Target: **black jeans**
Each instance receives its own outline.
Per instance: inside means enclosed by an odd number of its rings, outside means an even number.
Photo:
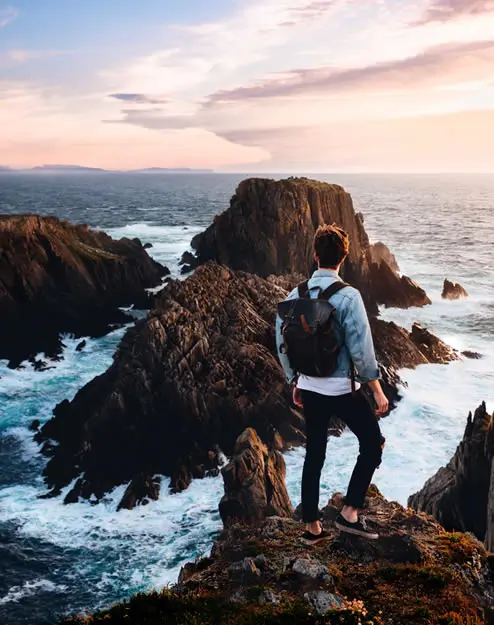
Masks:
[[[354,394],[347,394],[339,396],[327,396],[308,391],[302,391],[302,395],[306,425],[306,453],[302,481],[302,509],[304,522],[309,523],[319,520],[319,498],[320,478],[326,455],[329,421],[334,415],[342,420],[357,437],[359,441],[359,455],[349,485],[345,501],[346,505],[356,508],[362,508],[366,494],[376,468],[380,465],[382,456],[382,445],[384,441],[376,416],[364,392],[360,389]]]

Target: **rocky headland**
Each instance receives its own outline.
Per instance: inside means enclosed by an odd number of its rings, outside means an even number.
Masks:
[[[332,537],[329,541],[311,548],[299,543],[303,525],[292,517],[284,480],[284,465],[279,452],[265,448],[251,428],[241,434],[231,463],[223,471],[225,494],[220,505],[225,526],[208,557],[186,564],[181,571],[176,585],[161,592],[139,595],[126,602],[92,615],[64,619],[64,624],[95,625],[106,623],[197,625],[255,624],[276,625],[389,625],[485,625],[494,623],[494,593],[492,560],[481,543],[471,535],[448,532],[430,517],[386,500],[373,485],[369,489],[364,510],[367,520],[381,535],[378,541],[370,541],[338,533],[332,524],[342,505],[343,495],[335,494],[321,511],[321,519]]]
[[[192,240],[192,247],[196,252],[196,258],[185,257],[191,268],[212,260],[231,268],[257,274],[263,277],[271,275],[296,274],[309,275],[314,267],[312,240],[319,225],[335,223],[349,233],[351,242],[350,253],[341,271],[342,278],[359,289],[370,313],[375,315],[378,304],[396,307],[422,306],[431,303],[425,291],[408,277],[399,275],[396,261],[387,247],[382,243],[371,245],[365,229],[363,215],[355,212],[351,196],[340,186],[302,178],[291,178],[286,180],[250,179],[243,181],[238,187],[227,210],[215,218],[211,226]]]
[[[292,249],[294,262],[288,268],[291,274],[265,277],[209,261],[184,281],[172,280],[158,297],[150,314],[127,332],[108,371],[81,389],[72,402],[64,401],[55,408],[54,416],[35,436],[49,460],[45,470],[45,480],[53,497],[74,481],[71,490],[64,495],[67,503],[90,497],[98,499],[119,484],[130,484],[119,506],[128,508],[159,496],[160,484],[155,475],[169,476],[172,491],[185,490],[192,479],[218,474],[221,452],[231,457],[237,438],[247,427],[255,428],[262,442],[279,451],[305,442],[303,416],[294,406],[276,355],[274,329],[276,305],[303,277],[295,273],[298,247],[291,248],[290,237],[296,235],[304,259],[315,226],[299,220],[301,214],[316,212],[315,206],[329,207],[323,216],[331,221],[335,219],[357,237],[349,270],[361,285],[370,269],[364,258],[358,265],[358,240],[369,244],[359,216],[354,213],[349,196],[337,187],[304,181],[247,181],[238,188],[247,190],[253,213],[259,205],[272,212],[256,224],[260,240],[271,225],[289,220],[300,225],[286,238],[275,239],[271,247],[279,252]],[[371,324],[385,392],[395,403],[401,381],[397,370],[433,362],[448,362],[457,358],[456,353],[422,327],[414,326],[411,332],[371,315]],[[260,274],[265,252],[254,247],[244,250],[252,272],[256,267]],[[402,282],[396,275],[393,283],[387,281],[389,300],[402,294]],[[374,275],[366,291],[371,307],[377,305],[373,297],[376,288]],[[281,205],[265,203],[266,184],[273,200]],[[286,205],[286,193],[301,202]],[[384,258],[381,265],[388,267],[387,276],[396,274]],[[332,434],[341,433],[341,424],[333,423]],[[235,250],[235,239],[232,235],[224,240]],[[245,200],[242,205],[245,214],[250,214]],[[314,209],[306,204],[308,196],[314,203]],[[423,292],[417,285],[412,292]],[[339,213],[328,212],[338,206]],[[253,192],[259,187],[260,198]],[[273,192],[278,183],[279,195]]]
[[[409,506],[432,515],[448,530],[470,532],[483,542],[489,551],[494,552],[494,415],[489,415],[484,402],[473,414],[469,414],[464,436],[450,462],[427,481],[422,490],[410,497]]]
[[[93,231],[86,226],[75,226],[54,217],[42,217],[35,215],[0,216],[0,313],[2,322],[0,326],[0,358],[8,360],[11,367],[17,367],[23,360],[33,359],[43,351],[48,358],[60,355],[62,348],[60,334],[68,333],[78,336],[98,337],[107,333],[112,325],[125,323],[132,320],[119,309],[134,304],[138,307],[149,308],[150,300],[145,289],[159,284],[162,276],[168,271],[149,257],[138,239],[114,240],[105,233]]]

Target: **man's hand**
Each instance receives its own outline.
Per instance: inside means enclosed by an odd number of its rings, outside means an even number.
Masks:
[[[302,395],[301,390],[295,386],[293,389],[293,402],[297,407],[302,408],[303,408]]]
[[[381,416],[388,412],[389,408],[389,402],[387,398],[381,388],[378,390],[376,389],[373,394],[376,405],[376,416]]]

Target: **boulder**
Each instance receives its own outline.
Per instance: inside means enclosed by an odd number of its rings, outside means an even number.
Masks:
[[[433,363],[444,364],[459,359],[457,354],[452,348],[418,323],[414,323],[410,334],[410,338],[429,362]]]
[[[377,305],[405,307],[429,305],[430,301],[423,289],[410,279],[398,274],[396,260],[383,244],[371,246],[363,224],[362,215],[355,212],[351,197],[342,187],[304,178],[291,178],[279,181],[255,178],[242,181],[232,199],[229,209],[217,216],[211,226],[192,240],[192,247],[196,252],[196,264],[202,264],[212,260],[236,270],[242,270],[264,276],[298,273],[308,276],[314,268],[314,261],[312,241],[315,232],[321,224],[334,223],[346,230],[351,238],[350,253],[342,269],[342,278],[359,289],[370,313],[377,314]]]
[[[443,299],[455,300],[468,297],[467,291],[458,283],[454,283],[445,278],[443,287],[442,296]]]
[[[49,357],[60,354],[63,347],[60,338],[61,333],[95,337],[104,335],[113,324],[121,324],[132,320],[119,309],[134,304],[139,307],[147,307],[149,303],[145,288],[156,286],[168,271],[149,257],[139,240],[122,239],[117,241],[102,232],[93,231],[86,226],[75,226],[54,217],[42,217],[35,215],[0,216],[0,313],[2,320],[0,328],[0,358],[9,360],[10,367],[16,367],[23,361],[43,352]]]
[[[100,498],[116,486],[129,483],[143,474],[148,481],[154,475],[170,475],[172,491],[187,489],[192,478],[202,478],[215,473],[219,463],[219,450],[231,457],[238,437],[247,427],[253,427],[262,441],[273,449],[281,450],[305,442],[303,416],[292,404],[291,394],[276,355],[274,329],[276,305],[299,280],[297,276],[262,278],[211,264],[199,267],[189,279],[171,281],[156,300],[156,309],[126,332],[109,370],[82,388],[71,402],[64,401],[54,409],[54,417],[35,435],[49,461],[45,469],[46,482],[54,495],[82,474],[81,496]],[[400,381],[398,369],[429,361],[413,343],[405,330],[378,319],[371,320],[384,386],[391,400],[396,400]],[[342,425],[335,422],[331,431],[335,434],[341,433]]]
[[[480,540],[484,542],[489,550],[494,550],[494,481],[493,468],[494,446],[494,416],[487,413],[485,402],[473,414],[469,414],[463,439],[449,463],[428,480],[421,490],[409,498],[409,506],[432,515],[448,530],[471,532]]]
[[[280,452],[275,450],[269,451],[259,438],[254,429],[250,428],[242,433],[237,440],[232,458],[229,464],[222,469],[225,493],[219,505],[220,514],[225,527],[240,522],[250,524],[256,524],[269,516],[291,516],[293,509],[285,485],[286,469],[284,459]]]

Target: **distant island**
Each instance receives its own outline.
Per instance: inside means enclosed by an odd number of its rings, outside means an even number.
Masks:
[[[188,173],[199,174],[214,173],[214,170],[210,169],[176,168],[163,168],[157,167],[129,170],[109,170],[101,168],[88,167],[76,165],[45,164],[45,165],[36,166],[31,168],[16,169],[6,166],[0,166],[0,173],[21,174],[25,173],[54,174],[62,174],[69,173],[73,174],[96,173],[110,173],[119,174],[126,173],[149,174],[184,174]]]

